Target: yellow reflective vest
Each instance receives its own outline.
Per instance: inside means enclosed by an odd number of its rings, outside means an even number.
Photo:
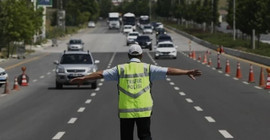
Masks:
[[[135,118],[150,117],[151,115],[153,103],[152,97],[150,91],[150,80],[149,76],[150,72],[150,65],[148,64],[136,62],[130,62],[130,63],[119,65],[117,66],[118,70],[119,78],[118,82],[119,98],[119,114],[120,118]]]

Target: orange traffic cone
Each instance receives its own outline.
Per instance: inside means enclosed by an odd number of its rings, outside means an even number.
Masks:
[[[17,77],[15,77],[13,89],[11,90],[19,90],[19,87]]]
[[[228,74],[230,73],[230,67],[229,60],[227,58],[226,63],[225,73]]]
[[[265,68],[261,67],[260,76],[259,86],[261,87],[265,87],[265,82],[264,73],[264,69]]]
[[[241,70],[240,66],[240,62],[237,62],[237,67],[236,78],[240,79],[241,78],[242,78]]]
[[[267,75],[267,80],[265,89],[270,89],[270,68],[267,68],[268,76]]]
[[[195,61],[196,59],[196,54],[194,50],[193,49],[192,55],[192,57]]]
[[[212,65],[212,61],[210,57],[208,61],[208,66],[211,66]]]
[[[205,53],[204,56],[203,64],[206,64],[207,62],[207,53]]]
[[[22,74],[22,79],[21,86],[28,86],[28,84],[27,79],[25,74]]]
[[[251,83],[255,82],[253,70],[253,67],[251,63],[250,65],[249,78],[248,82]]]
[[[2,94],[9,94],[10,92],[8,86],[9,86],[8,83],[8,79],[6,79],[5,88],[4,89],[4,93]]]
[[[189,57],[192,58],[192,52],[190,50],[189,54]]]
[[[222,45],[221,47],[220,52],[222,55],[224,53],[224,49]]]
[[[216,69],[222,69],[220,62],[220,54],[218,54],[217,61],[217,65]]]
[[[201,60],[201,56],[200,53],[197,60],[200,61]]]

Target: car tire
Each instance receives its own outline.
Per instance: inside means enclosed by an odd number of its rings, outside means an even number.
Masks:
[[[98,88],[97,87],[97,82],[95,82],[91,84],[91,88],[94,89]]]
[[[0,84],[0,86],[1,88],[3,84]]]
[[[152,50],[152,46],[150,46],[149,48],[150,52]]]
[[[56,82],[56,86],[55,84],[56,88],[57,89],[62,89],[63,88],[63,84]]]
[[[155,56],[155,59],[159,59],[159,57]]]
[[[177,59],[177,57],[173,57],[173,59]]]

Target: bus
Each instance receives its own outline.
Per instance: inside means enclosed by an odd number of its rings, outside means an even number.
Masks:
[[[136,29],[136,19],[135,14],[131,13],[127,13],[125,14],[124,14],[122,19],[123,21],[123,25],[132,25],[134,32]]]

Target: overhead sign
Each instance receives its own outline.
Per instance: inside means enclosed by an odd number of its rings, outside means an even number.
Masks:
[[[38,0],[38,6],[41,6],[52,7],[53,0]]]

